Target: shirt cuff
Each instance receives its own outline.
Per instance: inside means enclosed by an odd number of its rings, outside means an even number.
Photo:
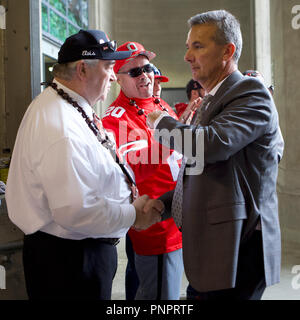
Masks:
[[[136,219],[136,214],[135,207],[131,204],[126,204],[122,205],[121,204],[123,215],[124,213],[125,221],[125,226],[129,228],[133,225]]]

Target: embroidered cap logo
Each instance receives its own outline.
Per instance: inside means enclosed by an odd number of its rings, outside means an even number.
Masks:
[[[127,45],[127,49],[134,52],[137,51],[138,51],[138,49],[135,43],[130,43]]]

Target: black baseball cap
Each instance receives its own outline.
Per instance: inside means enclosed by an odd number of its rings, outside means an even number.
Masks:
[[[186,89],[187,93],[192,91],[193,90],[198,90],[202,89],[202,87],[198,81],[191,79],[187,84]]]
[[[131,54],[131,51],[118,52],[116,51],[117,47],[116,41],[110,41],[104,31],[98,30],[80,30],[79,32],[67,38],[64,43],[61,47],[58,56],[58,63],[65,63],[72,62],[83,59],[89,59],[112,60],[120,60],[128,58]]]
[[[202,87],[199,82],[193,79],[192,79],[187,83],[186,88],[186,92],[189,100],[191,97],[191,91],[194,90],[198,90],[202,89]]]

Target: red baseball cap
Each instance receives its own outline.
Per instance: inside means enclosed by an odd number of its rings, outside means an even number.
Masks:
[[[118,47],[116,51],[118,52],[123,51],[130,51],[132,52],[130,56],[126,59],[122,60],[117,60],[114,66],[114,72],[117,74],[120,68],[127,63],[133,59],[140,55],[142,55],[146,56],[149,60],[149,61],[156,57],[156,54],[153,52],[145,50],[145,48],[140,43],[134,42],[130,42],[130,41],[125,43]]]
[[[163,76],[155,75],[155,79],[158,79],[162,82],[169,82],[169,78],[165,76]]]

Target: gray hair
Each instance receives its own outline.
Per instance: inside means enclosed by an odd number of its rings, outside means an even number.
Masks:
[[[68,81],[72,80],[76,72],[76,66],[79,60],[77,61],[71,62],[59,64],[59,63],[54,64],[52,72],[53,77],[55,77]],[[87,59],[83,60],[89,67],[94,67],[100,61],[97,59]]]
[[[215,11],[209,11],[204,13],[198,14],[190,18],[188,22],[190,28],[195,25],[208,24],[212,24],[216,26],[217,30],[215,36],[215,42],[220,45],[224,45],[230,43],[234,43],[236,50],[233,57],[234,60],[237,64],[241,55],[243,43],[239,20],[227,11],[223,10],[217,10]]]

